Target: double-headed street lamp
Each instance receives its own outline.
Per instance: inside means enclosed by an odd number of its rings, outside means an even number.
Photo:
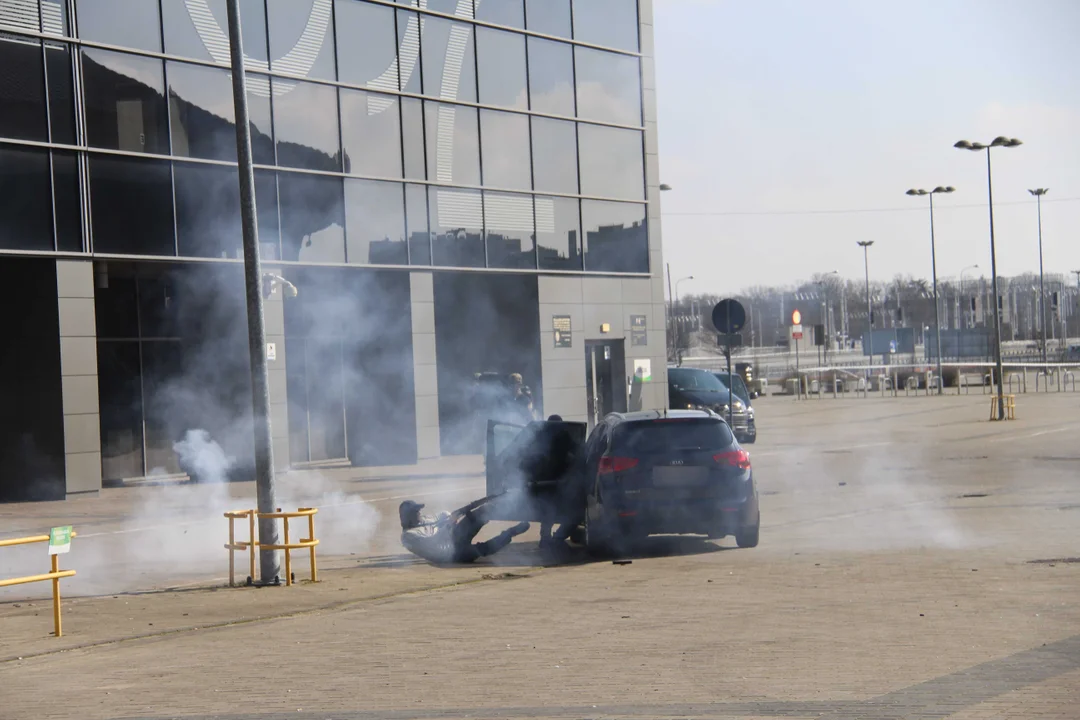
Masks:
[[[868,248],[875,243],[871,240],[869,241],[857,241],[857,245],[863,248],[864,252],[864,264],[866,288],[866,293],[868,313],[867,340],[869,344],[867,350],[871,366],[873,363],[873,334],[872,311],[872,302],[870,292],[868,268]]]
[[[998,276],[996,270],[996,257],[993,218],[991,157],[991,149],[998,147],[1017,147],[1023,143],[1018,139],[999,136],[988,144],[961,140],[954,144],[955,148],[973,151],[986,150],[988,182],[988,194],[992,283],[995,335],[995,367],[997,375],[998,405],[998,420],[1005,420],[1005,411],[1002,359],[1001,314],[998,304]]]
[[[930,191],[923,189],[910,189],[905,193],[910,196],[929,196],[930,226],[932,261],[933,291],[935,306],[934,311],[936,342],[936,360],[938,381],[937,386],[938,394],[943,395],[942,352],[940,328],[939,303],[936,269],[936,255],[933,216],[933,195],[938,194],[948,194],[954,192],[955,188],[951,186],[939,186]]]
[[[1048,188],[1029,189],[1030,194],[1037,198],[1039,261],[1039,286],[1040,302],[1039,300],[1042,352],[1042,357],[1044,365],[1048,362],[1048,356],[1046,330],[1047,326],[1046,303],[1046,297],[1044,287],[1043,256],[1041,225],[1041,197],[1048,192]]]

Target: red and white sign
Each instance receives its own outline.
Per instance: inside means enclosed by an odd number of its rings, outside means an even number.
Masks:
[[[796,324],[791,327],[791,335],[793,339],[798,340],[803,339],[803,330],[801,324]]]

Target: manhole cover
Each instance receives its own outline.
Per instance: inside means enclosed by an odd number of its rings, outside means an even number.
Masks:
[[[958,497],[962,498],[983,498],[987,497],[990,493],[983,493],[977,492],[975,493],[969,493],[963,494]]]
[[[1080,564],[1080,557],[1066,557],[1068,558],[1046,559],[1040,559],[1028,561],[1029,564]]]

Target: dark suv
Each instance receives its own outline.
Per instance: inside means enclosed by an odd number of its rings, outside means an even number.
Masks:
[[[498,519],[537,521],[575,510],[557,507],[558,502],[585,502],[584,541],[591,553],[616,555],[627,547],[627,542],[653,534],[702,534],[714,539],[734,535],[740,548],[758,545],[760,518],[757,493],[748,453],[742,449],[724,420],[708,410],[658,411],[610,414],[597,426],[582,446],[584,423],[533,423],[524,429],[493,422],[489,425],[487,467],[488,493],[520,492],[523,500],[514,516]],[[556,454],[565,461],[553,462],[548,450],[557,435],[568,452]],[[558,486],[573,485],[579,492],[559,492]]]

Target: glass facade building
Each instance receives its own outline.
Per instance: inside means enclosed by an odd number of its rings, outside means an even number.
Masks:
[[[657,191],[650,2],[631,0],[240,0],[254,159],[259,238],[263,262],[301,288],[297,301],[272,299],[267,312],[281,315],[280,405],[284,464],[346,458],[355,464],[397,464],[451,452],[452,389],[476,372],[531,366],[533,391],[541,389],[555,350],[584,354],[586,341],[601,328],[582,327],[576,345],[555,348],[546,306],[572,305],[581,325],[592,308],[606,306],[619,320],[599,324],[630,328],[628,303],[653,331],[663,331]],[[179,425],[152,419],[157,385],[190,386],[200,360],[212,356],[216,404],[229,406],[217,435],[243,414],[247,349],[233,338],[242,307],[240,212],[225,0],[3,0],[0,4],[0,263],[18,284],[35,288],[13,296],[54,297],[58,309],[39,318],[60,344],[60,426],[6,416],[0,426],[0,446],[13,457],[24,440],[86,425],[77,445],[33,453],[50,475],[81,475],[67,490],[92,489],[95,461],[105,481],[182,470],[173,451]],[[414,436],[405,443],[365,440],[355,430],[376,412],[400,416],[402,404],[411,405],[401,425]],[[450,338],[479,332],[475,372],[450,371],[438,356],[460,356]],[[629,342],[624,357],[651,353],[657,360],[645,402],[662,403],[664,348]],[[94,368],[72,375],[64,354],[77,338],[94,343]],[[97,400],[72,413],[75,378],[92,378]],[[516,356],[503,369],[480,366],[493,344]],[[495,312],[489,323],[446,311],[448,305]],[[584,368],[550,393],[585,386]],[[89,301],[92,313],[69,318],[79,300]],[[342,305],[359,316],[382,318],[374,328],[342,311]],[[29,278],[50,268],[55,280],[44,285]],[[98,438],[84,421],[70,418],[97,415]],[[343,359],[330,372],[324,358],[335,353]],[[584,415],[577,399],[563,415]],[[213,425],[188,416],[187,426]],[[377,348],[397,349],[382,361]],[[165,414],[178,415],[172,396]],[[434,315],[433,329],[417,313]]]

